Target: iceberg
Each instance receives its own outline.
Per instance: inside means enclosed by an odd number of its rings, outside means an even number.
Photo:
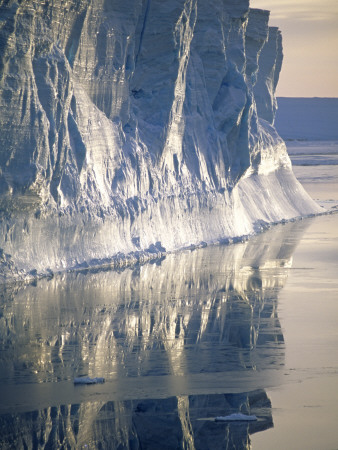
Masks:
[[[0,4],[0,281],[51,274],[55,272],[98,265],[119,266],[158,257],[166,252],[249,235],[258,232],[268,224],[320,212],[321,208],[309,197],[294,176],[285,145],[273,126],[276,103],[274,94],[282,61],[281,33],[268,25],[269,11],[250,9],[248,0],[175,0],[168,2],[157,0],[116,0],[110,3],[93,0],[56,1],[41,3],[30,0],[20,2],[10,1]]]

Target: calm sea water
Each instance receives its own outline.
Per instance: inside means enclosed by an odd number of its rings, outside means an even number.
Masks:
[[[171,449],[175,448],[204,449],[338,449],[338,430],[336,426],[338,414],[338,215],[334,214],[273,227],[247,242],[234,245],[213,247],[170,255],[161,261],[118,272],[108,271],[66,274],[29,285],[5,285],[0,291],[0,448],[48,448]],[[256,422],[215,422],[213,418],[238,412],[257,416]],[[105,377],[105,384],[74,386],[73,379],[80,376]]]
[[[264,450],[273,448],[277,450],[287,449],[330,450],[338,449],[338,324],[338,214],[315,218],[302,237],[293,256],[293,264],[286,283],[279,296],[278,313],[285,341],[285,357],[282,383],[272,389],[267,389],[267,394],[271,401],[274,427],[265,433],[256,434],[252,440],[252,449]]]
[[[338,214],[329,216],[318,217],[314,219],[300,240],[293,256],[293,267],[289,274],[287,282],[279,297],[278,313],[282,326],[285,343],[285,374],[282,384],[266,392],[272,403],[272,413],[274,420],[274,427],[263,433],[255,434],[252,440],[252,449],[264,450],[273,448],[277,450],[285,449],[334,450],[338,449],[338,431],[337,427],[338,411],[338,244]],[[338,206],[338,166],[334,158],[338,158],[338,142],[289,142],[288,147],[294,167],[294,172],[311,196],[328,209]]]

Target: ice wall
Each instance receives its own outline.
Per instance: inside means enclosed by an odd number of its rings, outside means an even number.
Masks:
[[[2,272],[8,276],[64,269],[95,260],[152,249],[158,251],[178,249],[191,244],[254,233],[262,222],[269,223],[319,211],[293,176],[285,146],[272,126],[275,108],[274,91],[281,65],[280,32],[267,26],[267,11],[250,10],[248,1],[214,0],[207,2],[200,0],[142,0],[14,1],[0,2],[0,206],[1,210],[0,241]]]

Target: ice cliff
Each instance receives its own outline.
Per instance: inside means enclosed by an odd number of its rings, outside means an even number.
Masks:
[[[264,224],[316,212],[319,208],[308,196],[294,177],[284,143],[273,127],[276,106],[274,95],[282,60],[281,36],[277,28],[268,28],[268,11],[249,9],[248,0],[171,0],[83,0],[25,1],[1,0],[0,5],[0,257],[0,278],[58,270],[127,255],[137,258],[187,246],[252,234]]]

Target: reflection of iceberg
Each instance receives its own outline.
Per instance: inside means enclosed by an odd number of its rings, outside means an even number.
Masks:
[[[125,429],[129,437],[134,434],[136,398],[144,398],[144,404],[155,398],[170,398],[181,407],[174,409],[188,440],[191,430],[202,425],[199,421],[193,426],[186,418],[188,409],[190,419],[194,409],[191,405],[221,391],[240,403],[237,407],[213,411],[211,417],[237,412],[260,414],[241,407],[252,394],[241,394],[269,386],[277,376],[284,359],[283,338],[276,310],[278,294],[285,282],[293,251],[306,224],[302,221],[275,227],[247,242],[229,246],[209,247],[191,252],[169,255],[158,264],[148,264],[119,272],[108,271],[69,274],[42,280],[32,285],[8,285],[3,287],[0,306],[0,352],[0,396],[7,399],[0,412],[38,409],[37,419],[43,422],[46,435],[56,426],[61,427],[68,440],[78,418],[71,417],[78,408],[87,424],[84,429],[91,430],[102,412],[114,407],[116,436],[122,436]],[[105,377],[106,383],[90,391],[91,387],[73,388],[74,376]],[[156,408],[162,408],[162,400],[158,400]],[[54,425],[56,417],[64,424]],[[17,393],[18,398],[10,396],[9,392]],[[30,398],[33,385],[35,398]],[[212,427],[207,421],[203,426]],[[151,425],[151,417],[145,416]],[[210,417],[199,413],[199,417]]]
[[[277,295],[285,280],[297,234],[303,230],[304,222],[275,227],[245,243],[228,246],[210,247],[196,251],[170,255],[158,265],[149,263],[133,270],[127,269],[121,273],[110,271],[105,272],[69,274],[39,281],[36,286],[27,285],[12,293],[14,287],[6,286],[1,305],[2,315],[0,319],[1,333],[3,337],[1,381],[9,380],[17,382],[18,372],[24,382],[39,382],[71,380],[76,376],[84,375],[117,379],[121,376],[170,375],[183,375],[211,371],[215,372],[247,368],[262,369],[280,364],[282,337],[276,311]]]
[[[250,434],[272,427],[271,404],[264,391],[259,390],[249,393],[182,396],[156,400],[144,400],[117,402],[75,404],[49,408],[15,416],[9,415],[0,416],[0,446],[15,442],[16,448],[33,448],[38,441],[40,448],[135,449],[197,449],[224,449],[227,442],[227,448],[238,449],[250,449]],[[233,411],[255,412],[259,421],[247,423],[216,423],[213,419],[214,415],[234,413]]]

